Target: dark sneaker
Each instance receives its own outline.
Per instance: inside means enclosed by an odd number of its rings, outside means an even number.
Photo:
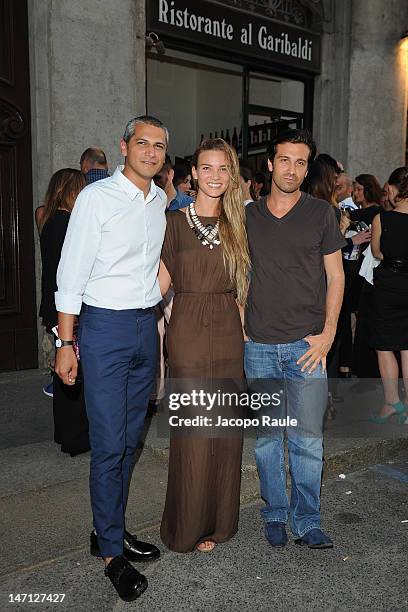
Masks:
[[[47,385],[43,386],[43,388],[42,389],[44,394],[49,397],[53,398],[53,383],[52,381]]]
[[[265,535],[269,543],[274,547],[284,547],[287,543],[288,539],[286,531],[286,527],[285,523],[273,521],[266,524],[265,529]]]
[[[135,600],[146,590],[148,583],[146,577],[140,573],[122,556],[115,556],[105,569],[105,574],[111,581],[121,599],[128,602]]]
[[[300,538],[295,540],[295,543],[299,545],[306,545],[310,548],[315,549],[324,549],[333,547],[333,542],[321,529],[315,528],[306,533]]]

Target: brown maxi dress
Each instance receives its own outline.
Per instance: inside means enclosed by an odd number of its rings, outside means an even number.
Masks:
[[[220,246],[214,246],[214,250],[202,245],[189,226],[184,211],[175,211],[167,214],[167,228],[162,254],[162,259],[171,276],[175,294],[170,322],[166,333],[170,378],[231,379],[243,379],[243,338],[240,318],[232,287],[225,270]],[[220,543],[228,540],[236,533],[238,525],[241,467],[242,439],[238,431],[236,435],[228,437],[209,438],[193,436],[171,436],[170,443],[169,471],[165,506],[161,526],[161,539],[169,549],[179,552],[193,551],[197,544],[209,540]],[[203,225],[216,222],[215,218],[199,217]]]

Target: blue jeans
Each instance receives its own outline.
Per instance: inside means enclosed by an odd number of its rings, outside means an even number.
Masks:
[[[271,391],[281,388],[284,392],[287,414],[299,421],[301,427],[287,427],[287,433],[290,471],[292,484],[290,506],[286,491],[286,476],[284,452],[284,430],[273,427],[263,428],[258,431],[255,453],[261,488],[261,495],[267,505],[260,512],[266,523],[274,521],[287,523],[289,514],[292,531],[295,537],[301,537],[313,528],[320,528],[320,494],[322,467],[322,432],[323,418],[327,402],[327,378],[320,365],[316,369],[312,374],[301,372],[301,365],[297,365],[297,360],[308,350],[309,345],[304,339],[286,344],[263,344],[249,340],[245,345],[245,371],[251,391],[260,387],[265,391],[265,385],[269,385]]]
[[[155,379],[157,360],[157,324],[153,309],[112,310],[84,305],[80,319],[79,338],[86,407],[88,417],[91,450],[90,483],[91,505],[101,556],[114,557],[123,553],[123,538],[125,526],[125,514],[136,449],[142,432],[149,399]]]

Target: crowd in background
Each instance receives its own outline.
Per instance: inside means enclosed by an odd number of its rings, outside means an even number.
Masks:
[[[397,339],[407,337],[408,305],[403,315],[399,303],[408,304],[408,247],[404,247],[405,237],[403,230],[408,221],[408,216],[403,216],[407,205],[408,168],[404,167],[394,170],[383,187],[374,175],[366,173],[353,177],[348,175],[340,162],[329,155],[320,153],[315,159],[302,186],[302,190],[331,204],[348,245],[342,249],[345,278],[345,292],[335,340],[328,357],[327,369],[329,378],[376,378],[382,375],[385,391],[385,405],[374,419],[382,423],[395,414],[405,416],[406,406],[399,399],[397,380],[402,374],[407,389],[408,381],[408,347]],[[40,237],[42,264],[42,298],[39,314],[48,333],[58,324],[55,306],[56,274],[69,218],[78,194],[86,185],[109,176],[106,154],[96,146],[85,150],[80,158],[80,169],[66,168],[57,171],[51,178],[43,205],[36,209],[35,218]],[[61,445],[61,450],[72,455],[89,450],[86,415],[81,384],[67,389],[55,375],[52,382],[44,387],[44,392],[54,398],[55,441]],[[168,155],[161,171],[153,180],[166,192],[169,211],[184,208],[194,201],[196,190],[189,161],[178,159],[174,165]],[[268,174],[251,169],[250,163],[240,162],[240,176],[243,206],[267,196],[270,188]],[[392,270],[391,277],[382,288],[382,296],[379,303],[375,288],[376,268],[384,258],[377,233],[375,250],[370,247],[373,236],[371,227],[378,214],[386,227],[386,240],[395,247],[380,269]],[[161,341],[159,378],[163,380],[165,373],[165,326],[171,317],[171,290],[156,311]],[[338,399],[334,381],[330,386],[328,414],[334,417],[335,411],[333,405]],[[385,336],[379,339],[373,331],[373,327],[386,327]],[[155,399],[160,400],[163,389],[159,384]],[[396,223],[390,225],[387,220],[397,218],[390,213],[399,213]],[[384,297],[384,293],[394,295],[392,304]],[[397,310],[400,321],[398,330],[394,318]],[[64,418],[67,403],[69,407],[69,419]]]
[[[90,489],[94,528],[90,535],[90,554],[104,559],[105,573],[122,599],[130,601],[142,595],[149,582],[129,562],[159,559],[160,549],[140,540],[125,528],[125,515],[135,455],[144,426],[147,404],[160,402],[165,392],[160,384],[152,397],[155,379],[168,377],[182,393],[168,395],[193,399],[192,381],[199,380],[201,389],[223,379],[236,390],[236,381],[246,382],[244,396],[253,400],[259,383],[274,386],[286,395],[252,423],[256,430],[255,456],[264,506],[260,509],[267,541],[274,549],[287,546],[289,525],[296,544],[313,549],[333,548],[333,539],[322,530],[320,509],[324,414],[334,417],[338,378],[381,376],[385,402],[369,417],[375,428],[395,418],[401,426],[408,424],[408,212],[408,167],[393,169],[384,188],[371,173],[349,178],[340,161],[327,154],[319,153],[308,130],[289,130],[274,137],[267,148],[267,173],[255,172],[249,163],[239,162],[236,150],[221,138],[203,140],[190,160],[171,160],[167,155],[169,130],[156,117],[142,116],[129,120],[119,145],[125,161],[109,178],[106,157],[101,149],[87,149],[80,158],[81,169],[62,168],[51,177],[43,206],[36,211],[43,268],[40,314],[47,332],[55,335],[56,357],[52,388],[45,391],[53,396],[54,440],[71,456],[90,450]],[[187,400],[187,417],[170,416],[168,479],[160,536],[167,548],[180,553],[210,552],[233,537],[238,529],[244,423],[239,399],[229,408],[219,399],[220,414],[207,420],[195,412],[196,402]],[[286,485],[285,446],[287,442],[291,480],[290,502]],[[275,419],[277,407],[287,419]]]

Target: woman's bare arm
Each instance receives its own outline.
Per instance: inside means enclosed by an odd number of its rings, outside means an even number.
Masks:
[[[379,214],[374,217],[372,224],[371,233],[371,247],[372,253],[374,257],[381,260],[383,259],[383,255],[380,250],[381,226],[380,216]]]
[[[165,265],[161,259],[159,268],[158,277],[161,294],[164,297],[168,291],[171,285],[171,277]]]

